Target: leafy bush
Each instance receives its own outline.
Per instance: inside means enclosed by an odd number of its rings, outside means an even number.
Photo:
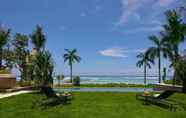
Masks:
[[[56,78],[58,82],[58,86],[60,86],[60,81],[64,79],[64,75],[57,75]]]
[[[0,69],[0,74],[10,74],[10,70],[8,69]]]
[[[186,60],[181,59],[177,61],[175,68],[175,75],[176,81],[181,81],[184,88],[185,93],[186,91]]]
[[[27,80],[23,80],[23,79],[19,81],[19,85],[22,87],[31,86],[31,84],[32,86],[31,81]]]
[[[80,86],[80,77],[79,76],[75,76],[74,78],[73,76],[73,85],[76,86]]]
[[[42,51],[44,52],[40,52],[36,55],[36,59],[34,59],[32,63],[33,63],[34,67],[34,80],[37,86],[38,85],[49,85],[53,84],[53,76],[52,78],[54,67],[54,63],[51,55],[50,52],[46,51]]]

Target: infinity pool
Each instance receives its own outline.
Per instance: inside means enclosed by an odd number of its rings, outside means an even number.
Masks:
[[[55,91],[60,92],[66,91],[69,92],[143,92],[145,89],[151,92],[154,91],[152,88],[61,88],[59,89],[54,89]]]

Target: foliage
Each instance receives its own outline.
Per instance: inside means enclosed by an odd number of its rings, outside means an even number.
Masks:
[[[66,52],[68,52],[64,54],[64,62],[68,61],[68,63],[70,67],[70,72],[71,82],[73,82],[72,73],[72,67],[73,63],[78,62],[82,61],[81,60],[81,59],[77,54],[76,55],[77,51],[76,49],[68,50],[70,49],[65,49]]]
[[[174,10],[168,10],[166,13],[166,18],[167,22],[163,27],[164,29],[161,33],[161,34],[166,42],[167,42],[167,49],[168,47],[171,51],[171,55],[169,55],[170,61],[171,59],[172,65],[173,65],[180,56],[179,51],[179,46],[184,40],[185,42],[186,28],[186,24],[183,22],[181,14],[178,11]]]
[[[30,35],[32,43],[35,47],[37,51],[41,51],[41,49],[44,49],[46,40],[45,36],[43,32],[43,30],[41,26],[37,25],[36,28],[35,32],[34,30],[33,33]]]
[[[146,71],[147,67],[150,68],[151,68],[151,64],[154,64],[154,60],[150,57],[148,51],[144,52],[146,53],[139,53],[141,54],[137,55],[137,58],[139,58],[139,60],[136,64],[137,67],[141,67],[144,66],[144,84],[146,84]]]
[[[163,74],[162,78],[163,82],[165,82],[167,75],[167,70],[164,66],[163,70]]]
[[[161,55],[163,55],[163,57],[167,58],[169,54],[170,55],[171,54],[171,50],[170,49],[166,47],[166,43],[167,44],[165,40],[161,38],[159,38],[156,36],[153,35],[148,38],[153,42],[154,46],[149,48],[148,51],[148,52],[150,56],[153,60],[156,58],[158,58],[158,67],[159,79],[159,83],[161,83]]]
[[[185,88],[186,88],[186,60],[180,59],[176,62],[175,71],[175,77],[178,82],[180,80]]]
[[[8,69],[0,69],[0,74],[9,74],[10,72],[10,70]]]
[[[0,26],[0,68],[2,68],[2,64],[3,54],[3,47],[9,42],[10,34],[10,29],[6,29]]]
[[[56,78],[58,81],[58,86],[60,86],[60,81],[64,79],[64,75],[57,75]]]
[[[73,85],[76,86],[80,86],[80,77],[78,76],[74,76],[73,79]]]
[[[5,60],[5,67],[10,69],[10,70],[14,67],[15,63],[15,55],[13,49],[11,49],[8,47],[4,49],[3,50],[3,60]]]
[[[36,56],[36,59],[33,60],[34,70],[33,68],[34,72],[34,79],[37,85],[46,85],[51,84],[53,83],[53,79],[52,74],[53,76],[53,71],[54,67],[53,60],[50,53],[47,51],[41,51],[43,52],[39,52]]]
[[[24,34],[16,33],[15,37],[13,41],[14,50],[15,56],[15,60],[16,66],[19,70],[21,74],[21,81],[25,81],[27,80],[28,72],[27,74],[28,70],[27,59],[29,54],[28,45],[28,37],[25,35]]]
[[[180,44],[185,41],[186,29],[186,24],[182,18],[182,17],[179,11],[174,10],[170,10],[166,12],[167,23],[164,26],[164,31],[161,33],[164,38],[167,42],[167,49],[168,47],[171,51],[171,55],[169,55],[169,59],[170,59],[172,63],[171,66],[173,66],[174,70],[175,70],[177,70],[176,69],[175,65],[176,67],[177,60],[179,60],[180,56],[179,51],[180,53],[179,48]],[[174,78],[173,78],[175,81],[173,83],[174,85],[176,81],[176,72],[177,71],[175,71],[174,76]]]

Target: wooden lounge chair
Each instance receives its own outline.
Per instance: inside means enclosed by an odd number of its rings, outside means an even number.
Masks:
[[[150,104],[153,103],[151,104],[165,105],[169,107],[171,111],[175,111],[176,109],[177,103],[175,103],[175,101],[168,99],[169,97],[175,93],[175,91],[167,91],[169,90],[165,91],[160,94],[146,95],[142,94],[138,94],[136,95],[136,99],[144,100],[145,104],[148,104],[146,103]]]
[[[67,93],[65,94],[64,92],[60,93],[56,93],[51,87],[47,86],[43,86],[42,88],[41,86],[41,92],[43,92],[47,97],[48,98],[52,98],[58,100],[60,101],[58,102],[62,101],[60,102],[65,102],[65,103],[71,100],[72,98],[72,94],[71,93]]]
[[[44,108],[48,105],[55,105],[59,104],[63,103],[61,104],[65,104],[69,102],[70,102],[73,97],[71,93],[63,93],[65,92],[61,93],[56,93],[51,87],[47,86],[43,86],[42,88],[41,86],[41,92],[47,97],[45,98],[39,99],[33,102],[32,104],[32,108],[35,108],[37,106],[44,106]]]

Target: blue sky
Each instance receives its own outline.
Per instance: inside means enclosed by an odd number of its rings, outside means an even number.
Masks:
[[[76,48],[79,54],[82,58],[82,63],[73,65],[75,74],[135,74],[142,73],[142,69],[138,69],[135,65],[137,60],[136,56],[138,53],[143,51],[153,44],[147,39],[150,34],[157,34],[162,29],[161,25],[165,22],[164,12],[168,9],[176,8],[184,5],[185,0],[1,0],[0,15],[0,23],[12,29],[12,33],[14,34],[18,32],[26,34],[30,34],[38,23],[44,28],[45,34],[47,38],[47,49],[51,51],[54,58],[56,68],[55,69],[56,73],[63,73],[67,74],[69,71],[68,65],[63,62],[64,48]],[[156,73],[157,68],[155,65],[155,68],[150,70],[149,73]],[[163,66],[167,66],[168,62],[164,60]],[[185,44],[182,44],[182,50]]]

